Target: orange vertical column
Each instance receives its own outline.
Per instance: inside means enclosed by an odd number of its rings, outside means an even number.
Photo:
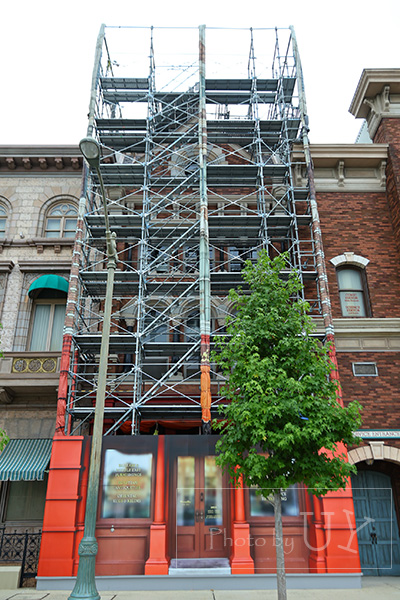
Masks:
[[[345,488],[334,492],[330,492],[321,498],[321,514],[324,518],[324,525],[326,545],[325,555],[326,567],[326,573],[344,572],[349,573],[360,573],[361,571],[354,507],[352,492],[351,482],[349,479]],[[337,452],[341,454],[346,454],[346,449],[342,444],[338,444],[337,448]]]
[[[145,565],[145,575],[163,575],[168,574],[169,564],[166,553],[167,547],[167,532],[165,520],[165,440],[164,436],[158,435],[158,442],[155,499],[154,520],[150,530],[150,548],[149,557]]]
[[[245,508],[243,482],[242,477],[240,477],[239,484],[234,491],[234,521],[232,525],[232,538],[233,544],[231,560],[231,566],[232,574],[249,574],[254,573],[254,562],[250,554],[250,527],[245,518]]]
[[[53,440],[52,453],[49,474],[41,545],[38,569],[38,577],[73,576],[73,571],[76,547],[76,536],[77,522],[80,500],[80,492],[79,487],[82,462],[82,453],[83,437],[79,436],[68,437],[56,435]]]
[[[345,488],[332,492],[328,492],[325,496],[313,498],[313,509],[309,501],[307,508],[310,517],[309,521],[310,535],[310,572],[319,572],[336,573],[340,572],[353,573],[361,573],[353,499],[350,479]],[[342,444],[338,444],[336,451],[340,454],[346,454],[346,449]]]

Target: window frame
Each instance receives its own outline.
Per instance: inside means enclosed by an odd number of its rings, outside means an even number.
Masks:
[[[34,299],[32,306],[32,311],[29,328],[27,342],[27,347],[29,352],[51,352],[50,347],[52,334],[53,330],[55,310],[55,305],[63,305],[66,311],[67,298],[44,298],[42,299]],[[33,330],[35,319],[36,311],[36,307],[39,305],[50,305],[50,314],[46,340],[45,349],[39,350],[32,350],[31,346]],[[61,352],[61,347],[60,350],[54,350],[54,352]],[[62,339],[60,345],[62,347]]]
[[[68,239],[73,240],[75,237],[76,227],[70,231],[65,228],[66,220],[74,218],[72,216],[67,214],[52,216],[51,213],[55,210],[60,209],[64,206],[68,206],[70,211],[72,209],[76,211],[75,225],[78,218],[78,208],[73,202],[69,201],[64,201],[62,202],[58,202],[51,205],[46,212],[44,220],[43,233],[43,237],[47,239]],[[50,219],[60,219],[60,227],[58,230],[54,230],[48,229],[48,223]],[[71,231],[74,234],[71,236],[65,235],[66,233]]]
[[[10,498],[11,486],[17,484],[24,483],[20,481],[4,481],[3,484],[0,495],[0,508],[1,522],[7,527],[13,527],[42,526],[44,515],[39,519],[31,518],[27,519],[21,518],[12,520],[7,518],[8,507]],[[43,512],[44,514],[45,503],[47,492],[48,480],[48,476],[46,471],[43,481],[39,481],[44,485]],[[33,480],[35,481],[24,482],[29,484],[35,484],[39,480]]]
[[[4,240],[6,237],[7,226],[8,216],[8,211],[6,207],[2,204],[0,204],[0,224],[3,219],[4,221],[4,228],[3,230],[0,226],[0,240]],[[3,214],[3,210],[4,212],[4,217]]]
[[[364,318],[369,318],[373,316],[371,306],[365,268],[362,268],[356,265],[347,263],[336,267],[336,271],[337,283],[341,313],[343,318],[353,318],[357,319]],[[365,315],[361,316],[356,316],[344,315],[341,293],[350,292],[351,291],[361,292],[363,300]],[[352,271],[360,274],[361,284],[361,288],[360,290],[352,288],[345,288],[341,289],[340,284],[340,279],[339,272]]]
[[[376,362],[372,361],[361,361],[357,362],[352,362],[352,368],[353,376],[358,377],[378,377],[379,375],[377,364]],[[355,368],[359,365],[372,365],[376,368],[374,373],[357,373]]]

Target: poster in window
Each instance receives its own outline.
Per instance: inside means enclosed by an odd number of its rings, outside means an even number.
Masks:
[[[152,459],[152,454],[127,454],[114,449],[107,449],[104,458],[103,489],[101,511],[101,518],[150,518]]]
[[[341,293],[342,305],[342,311],[344,317],[361,317],[365,316],[365,311],[364,304],[363,293],[358,291],[346,291]]]

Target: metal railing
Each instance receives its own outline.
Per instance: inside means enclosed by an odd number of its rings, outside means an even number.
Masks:
[[[21,564],[21,571],[19,587],[31,587],[27,581],[36,577],[42,533],[41,531],[34,533],[26,531],[25,533],[14,531],[13,533],[5,531],[5,527],[0,527],[0,564]]]

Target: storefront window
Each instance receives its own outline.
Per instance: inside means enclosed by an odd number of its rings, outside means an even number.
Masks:
[[[249,490],[250,500],[250,515],[253,517],[274,517],[274,509],[272,503],[263,496],[255,494],[257,493],[254,487]],[[290,488],[281,491],[282,509],[282,516],[299,516],[298,491],[297,486],[291,486]]]

